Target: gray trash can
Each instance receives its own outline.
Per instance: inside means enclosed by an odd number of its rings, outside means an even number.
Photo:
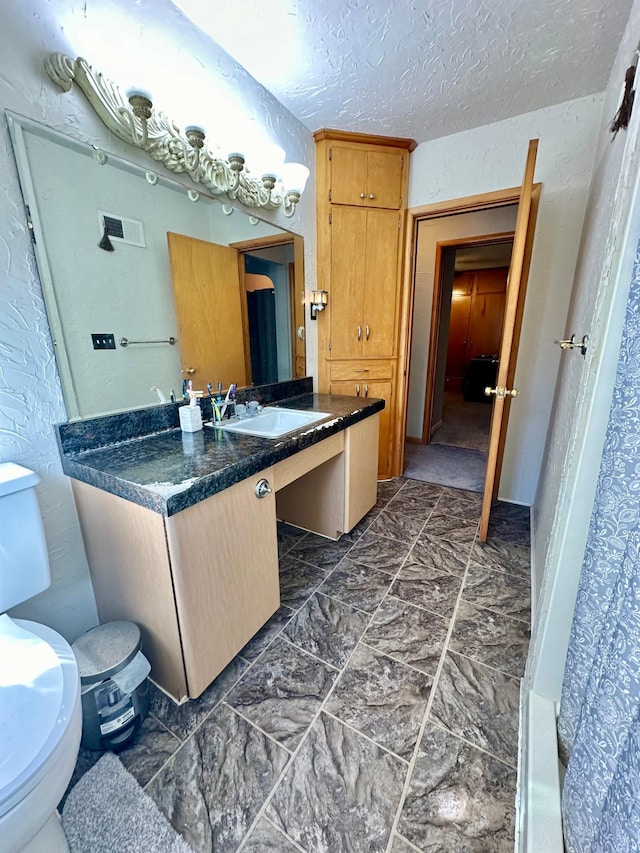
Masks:
[[[150,664],[141,652],[141,638],[138,626],[129,621],[114,621],[96,627],[79,638],[72,646],[79,668],[83,719],[81,744],[88,749],[119,751],[131,743],[148,711],[149,699],[147,676],[150,670]]]

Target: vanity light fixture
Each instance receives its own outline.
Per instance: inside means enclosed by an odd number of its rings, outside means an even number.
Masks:
[[[124,99],[118,86],[96,71],[81,57],[74,59],[62,53],[52,53],[45,60],[45,70],[53,82],[66,92],[70,91],[74,81],[85,95],[103,123],[122,140],[144,150],[172,172],[185,173],[196,183],[200,183],[215,195],[225,194],[229,198],[251,208],[277,209],[281,207],[285,218],[293,216],[310,171],[302,164],[286,164],[280,169],[266,168],[260,177],[253,177],[242,153],[231,152],[226,159],[214,156],[206,145],[204,129],[191,125],[182,133],[175,123],[162,112],[155,109],[150,94],[141,90],[130,90]]]
[[[328,291],[324,290],[315,290],[311,292],[310,311],[310,320],[317,320],[317,314],[324,309],[328,302]]]

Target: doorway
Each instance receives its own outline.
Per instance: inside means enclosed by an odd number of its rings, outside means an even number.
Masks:
[[[503,319],[507,277],[518,205],[512,203],[491,209],[452,214],[419,221],[416,228],[415,261],[415,291],[410,361],[404,472],[405,476],[478,492],[484,491],[492,400],[484,395],[485,386],[494,385]]]

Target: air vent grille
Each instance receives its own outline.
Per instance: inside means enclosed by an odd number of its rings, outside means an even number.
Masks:
[[[129,245],[141,247],[146,247],[143,222],[121,216],[117,214],[99,211],[99,217],[100,235],[103,235],[105,227],[111,241],[124,243]]]

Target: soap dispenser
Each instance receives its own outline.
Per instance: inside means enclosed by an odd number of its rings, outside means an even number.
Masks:
[[[196,392],[193,390],[191,381],[189,381],[188,386],[189,405],[180,407],[179,412],[180,424],[182,431],[190,433],[196,432],[203,429],[201,409],[197,402]]]

